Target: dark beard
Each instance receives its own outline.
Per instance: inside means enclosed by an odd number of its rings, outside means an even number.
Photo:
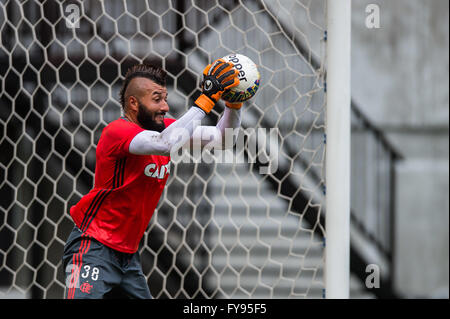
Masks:
[[[139,102],[138,103],[138,107],[137,120],[142,128],[149,130],[160,132],[162,132],[165,128],[166,127],[164,122],[160,124],[158,124],[154,119],[154,115],[155,117],[156,113],[150,112],[144,107],[144,105]]]

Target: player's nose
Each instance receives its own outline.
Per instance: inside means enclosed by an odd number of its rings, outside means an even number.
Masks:
[[[160,111],[167,112],[169,111],[169,106],[167,102],[168,101],[163,101]]]

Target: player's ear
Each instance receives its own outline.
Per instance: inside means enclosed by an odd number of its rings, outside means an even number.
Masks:
[[[138,112],[139,102],[136,97],[132,96],[128,96],[130,97],[127,97],[127,101],[126,106],[128,110],[129,111],[134,112]]]

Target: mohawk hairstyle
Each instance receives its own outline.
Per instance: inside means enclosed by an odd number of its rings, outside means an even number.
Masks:
[[[131,80],[138,77],[141,77],[149,79],[162,86],[166,86],[166,77],[167,73],[161,68],[157,66],[149,64],[138,64],[129,68],[125,76],[125,78],[120,91],[120,103],[123,109],[125,109],[125,93],[128,86]]]

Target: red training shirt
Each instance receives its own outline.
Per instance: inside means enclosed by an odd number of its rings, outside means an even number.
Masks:
[[[84,233],[90,235],[102,243],[116,250],[127,253],[133,253],[137,251],[141,239],[157,205],[166,183],[170,170],[170,157],[157,155],[136,155],[129,153],[129,144],[136,135],[144,130],[139,126],[123,118],[119,118],[105,127],[99,140],[96,151],[96,163],[94,188],[75,205],[71,207],[70,214],[78,228]],[[164,119],[166,127],[176,120],[170,119]]]

